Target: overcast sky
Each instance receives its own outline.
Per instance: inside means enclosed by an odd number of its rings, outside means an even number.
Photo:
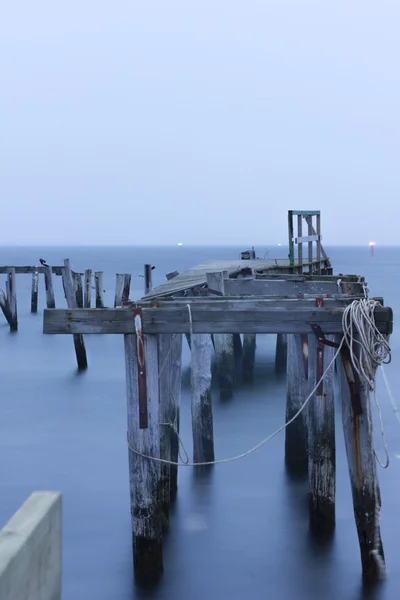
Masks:
[[[0,142],[1,244],[92,244],[176,244],[240,244],[242,240],[267,245],[287,241],[287,209],[321,209],[324,244],[399,244],[400,188],[400,6],[398,1],[340,0],[142,0],[116,1],[86,0],[18,0],[2,3],[0,26]]]

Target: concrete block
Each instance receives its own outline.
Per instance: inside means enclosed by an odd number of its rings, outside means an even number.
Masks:
[[[62,498],[59,492],[34,492],[13,516],[0,532],[0,600],[60,600],[61,596],[62,531]]]

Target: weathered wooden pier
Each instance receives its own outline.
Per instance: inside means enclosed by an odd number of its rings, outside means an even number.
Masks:
[[[286,422],[298,416],[285,430],[285,461],[288,469],[308,473],[310,527],[315,533],[332,531],[335,523],[335,486],[334,365],[335,359],[342,406],[343,424],[363,574],[371,579],[381,576],[385,568],[379,521],[381,503],[373,447],[369,386],[357,373],[343,337],[343,316],[347,306],[365,301],[367,292],[364,278],[357,275],[336,275],[322,246],[319,211],[289,211],[289,260],[255,259],[253,250],[243,254],[240,260],[205,262],[186,272],[169,274],[165,284],[152,290],[149,269],[145,296],[136,302],[122,300],[122,279],[118,283],[118,300],[115,308],[89,308],[47,309],[44,313],[44,334],[120,334],[124,336],[126,372],[127,424],[134,566],[137,579],[154,581],[163,571],[162,536],[168,521],[169,506],[177,491],[182,334],[189,336],[191,356],[193,467],[203,468],[226,457],[215,456],[211,390],[211,356],[215,351],[221,399],[228,399],[234,392],[237,360],[241,360],[243,377],[251,380],[258,334],[277,334],[277,370],[287,364]],[[375,329],[387,339],[392,330],[392,309],[383,306],[382,300],[373,304]],[[308,245],[307,261],[303,256],[303,243]],[[302,235],[303,220],[307,226],[307,236]],[[302,412],[306,398],[312,396]]]

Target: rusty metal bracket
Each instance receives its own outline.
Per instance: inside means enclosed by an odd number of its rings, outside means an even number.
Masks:
[[[136,334],[137,354],[138,378],[139,406],[139,429],[148,429],[148,411],[147,398],[146,375],[144,340],[142,316],[142,310],[139,306],[133,309]]]

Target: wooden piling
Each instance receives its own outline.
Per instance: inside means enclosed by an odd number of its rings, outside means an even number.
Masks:
[[[215,334],[213,337],[219,383],[220,397],[223,399],[231,398],[233,394],[235,375],[235,366],[234,343],[233,334]],[[223,272],[212,272],[207,274],[207,283],[210,293],[217,292],[221,295],[224,295],[224,276]]]
[[[104,306],[103,289],[103,272],[95,272],[95,284],[96,304],[96,308],[103,308]]]
[[[178,461],[179,440],[178,436],[179,430],[179,415],[181,380],[181,368],[182,334],[160,334],[158,341],[159,380],[160,428],[160,458],[174,462]],[[164,526],[168,526],[170,500],[176,497],[178,466],[161,463],[161,505],[164,516]]]
[[[308,336],[297,334],[287,334],[287,384],[286,407],[286,423],[298,412],[308,395]],[[307,441],[307,407],[285,430],[285,462],[287,470],[292,474],[297,475],[308,474]]]
[[[73,309],[77,308],[76,297],[74,290],[69,259],[64,259],[64,267],[62,271],[62,278],[64,290],[68,308]],[[79,371],[87,369],[87,358],[83,335],[81,334],[74,334],[73,336],[78,368]]]
[[[52,273],[52,268],[49,266],[44,266],[44,276],[46,295],[46,302],[47,308],[55,308],[55,299],[53,286]]]
[[[124,275],[123,287],[122,298],[122,305],[126,304],[129,300],[130,291],[131,279],[131,274],[127,273],[125,274]]]
[[[84,280],[84,307],[86,308],[90,308],[91,306],[91,290],[92,270],[90,269],[85,269]]]
[[[237,334],[233,334],[233,341],[234,353],[235,361],[239,361],[242,359],[243,355],[243,351],[242,342],[240,334],[235,333]]]
[[[114,303],[114,307],[121,306],[122,306],[122,299],[124,283],[124,274],[117,273],[116,276],[115,298]]]
[[[277,334],[276,341],[275,371],[277,373],[285,373],[287,368],[287,334]]]
[[[309,520],[311,530],[316,533],[330,533],[335,527],[336,460],[335,445],[334,400],[333,383],[334,369],[332,365],[309,402],[307,418],[308,422],[308,462],[309,484]],[[334,356],[334,349],[320,342],[314,334],[310,334],[308,339],[309,353],[309,394],[322,376]]]
[[[12,317],[6,294],[5,293],[1,288],[0,291],[0,307],[7,321],[11,328],[12,318]]]
[[[139,378],[137,340],[140,344],[140,338],[134,334],[126,334],[124,338],[125,344],[126,384],[127,394],[127,436],[129,447],[129,467],[133,552],[135,575],[138,581],[155,583],[163,570],[161,514],[160,505],[160,463],[143,457],[142,455],[160,458],[160,438],[158,360],[158,343],[156,335],[146,335],[144,339],[144,348],[140,348],[140,355],[144,357],[145,369],[145,387],[138,385]],[[140,428],[139,407],[142,401],[146,402],[148,419],[147,428]],[[140,398],[140,394],[144,394],[144,398]]]
[[[206,462],[214,460],[214,446],[212,405],[211,396],[211,359],[212,343],[210,334],[193,334],[191,337],[191,371],[192,401],[191,406],[192,412],[193,458],[193,462]]]
[[[6,285],[7,289],[7,302],[11,316],[10,325],[10,331],[17,331],[18,329],[17,307],[16,288],[16,281],[15,268],[12,267],[7,270],[7,281]]]
[[[337,372],[342,402],[342,417],[346,450],[353,501],[355,519],[359,541],[363,574],[366,579],[373,580],[384,577],[386,569],[380,530],[380,512],[381,504],[379,484],[377,474],[372,435],[372,422],[369,386],[358,377],[352,366],[350,356],[346,351],[346,346],[337,362]],[[355,344],[354,348],[355,356],[360,359],[360,346]]]
[[[152,265],[150,264],[145,264],[144,267],[144,291],[145,295],[149,293],[152,289]]]
[[[73,284],[76,302],[77,308],[83,308],[83,292],[82,277],[81,273],[74,272],[72,273],[73,279]]]
[[[39,273],[36,269],[32,275],[32,279],[31,300],[31,313],[37,313],[38,303],[38,291]]]
[[[252,381],[253,379],[255,358],[256,348],[256,334],[248,333],[243,334],[243,342],[242,365],[242,376],[244,381]]]

